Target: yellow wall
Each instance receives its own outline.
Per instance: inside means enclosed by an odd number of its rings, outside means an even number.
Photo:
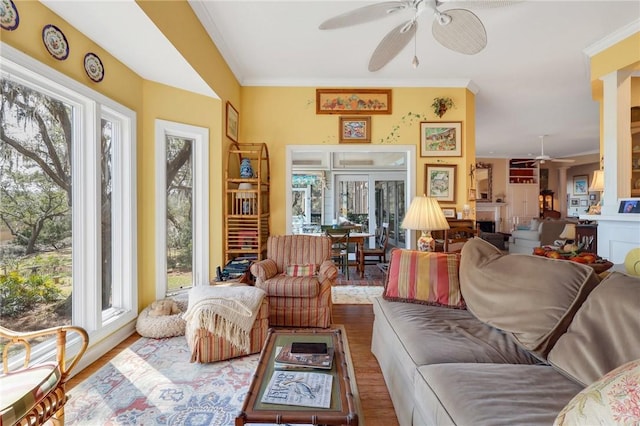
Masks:
[[[424,193],[424,164],[440,162],[457,165],[457,203],[449,203],[460,209],[467,202],[468,178],[468,165],[475,162],[475,124],[474,117],[475,105],[473,93],[461,88],[393,88],[392,93],[392,115],[372,114],[372,145],[386,144],[407,145],[417,145],[417,194]],[[315,87],[243,87],[241,93],[240,131],[242,142],[266,142],[269,148],[271,172],[271,233],[280,234],[285,233],[285,175],[286,171],[285,156],[287,145],[338,145],[339,115],[316,114],[315,97]],[[463,157],[419,158],[419,120],[407,118],[409,113],[426,116],[428,121],[463,121]],[[440,119],[435,116],[430,106],[434,97],[451,97],[457,105]],[[393,128],[398,125],[397,137],[393,137]]]
[[[227,148],[230,142],[225,135],[225,102],[230,101],[240,113],[240,140],[246,142],[267,142],[270,153],[272,178],[272,233],[282,233],[285,229],[284,191],[285,165],[285,146],[289,144],[337,144],[338,115],[316,115],[315,110],[315,87],[289,88],[241,87],[186,1],[136,1],[142,9],[221,99],[215,99],[145,80],[39,2],[15,0],[20,16],[20,26],[14,31],[0,31],[1,40],[36,59],[135,111],[137,115],[138,251],[139,306],[144,307],[155,299],[154,220],[155,191],[154,180],[154,124],[156,118],[209,128],[210,134],[210,270],[223,263],[223,182]],[[424,164],[440,162],[457,165],[457,209],[461,209],[467,198],[469,165],[475,161],[475,96],[462,88],[395,88],[393,92],[393,115],[372,115],[372,145],[383,143],[416,145],[419,154],[419,120],[407,118],[409,113],[424,116],[429,121],[463,121],[463,157],[417,158],[417,194],[424,192]],[[51,57],[42,44],[41,29],[45,24],[54,24],[64,32],[71,47],[69,57],[62,62]],[[105,68],[105,79],[95,84],[86,75],[82,65],[85,52],[94,52],[100,57]],[[440,119],[436,118],[430,107],[434,97],[450,96],[457,106]]]

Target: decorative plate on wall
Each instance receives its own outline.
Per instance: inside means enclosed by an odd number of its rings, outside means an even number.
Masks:
[[[44,26],[42,32],[42,36],[44,44],[50,54],[55,58],[59,60],[65,60],[69,54],[69,46],[66,37],[59,28],[49,23],[48,25]]]
[[[96,82],[100,82],[104,77],[104,68],[102,63],[99,57],[95,54],[90,52],[85,55],[84,60],[84,67],[87,74],[92,81]]]
[[[0,0],[0,28],[11,31],[16,29],[19,24],[19,15],[16,6],[12,0]]]

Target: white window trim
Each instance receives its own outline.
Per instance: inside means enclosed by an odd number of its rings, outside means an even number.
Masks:
[[[137,318],[138,291],[137,266],[136,138],[136,113],[132,110],[0,41],[0,72],[16,80],[41,87],[43,92],[73,104],[78,118],[83,120],[74,120],[74,138],[85,143],[74,143],[72,156],[83,161],[73,161],[73,254],[73,323],[87,329],[92,343],[96,343]],[[99,158],[100,124],[102,109],[113,118],[121,119],[122,139],[114,153],[113,163],[122,166],[112,174],[120,175],[118,180],[119,192],[112,201],[114,221],[111,226],[120,232],[113,235],[113,246],[120,241],[120,246],[113,250],[120,259],[119,268],[113,275],[119,294],[121,315],[111,315],[103,321],[101,306],[101,292],[99,286],[82,285],[81,283],[99,283],[101,278],[100,268],[100,200],[96,193],[99,189],[100,179],[99,168],[86,166],[90,162],[97,162]],[[92,185],[81,185],[76,182],[92,182]]]
[[[192,229],[193,247],[193,285],[208,285],[209,273],[209,129],[165,120],[155,119],[155,132],[156,206],[155,231],[156,243],[155,251],[156,261],[156,299],[166,298],[167,291],[166,221],[166,148],[165,143],[167,135],[189,139],[193,141],[192,157],[193,161],[193,225]]]

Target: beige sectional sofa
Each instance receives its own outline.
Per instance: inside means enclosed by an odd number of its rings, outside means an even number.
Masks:
[[[387,301],[392,285],[388,279],[384,296],[375,299],[372,350],[380,364],[400,425],[543,425],[562,424],[566,414],[557,419],[558,414],[579,393],[610,370],[640,357],[640,314],[640,278],[614,272],[602,281],[588,266],[535,256],[505,255],[484,240],[474,239],[465,244],[459,260],[459,285],[466,309],[455,309],[424,300]],[[439,286],[433,278],[443,275],[432,267],[430,272],[421,268],[422,278],[429,276],[431,293]],[[580,424],[611,424],[600,419],[585,419]],[[395,263],[392,252],[390,271]],[[456,290],[449,287],[449,295]],[[582,409],[585,404],[574,404]]]

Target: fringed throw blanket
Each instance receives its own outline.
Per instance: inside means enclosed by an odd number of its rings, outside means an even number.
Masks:
[[[250,333],[261,305],[262,301],[266,294],[263,290],[250,286],[196,286],[189,291],[189,303],[188,308],[183,317],[192,328],[203,328],[215,335],[223,338],[239,349],[248,354],[250,347]]]

